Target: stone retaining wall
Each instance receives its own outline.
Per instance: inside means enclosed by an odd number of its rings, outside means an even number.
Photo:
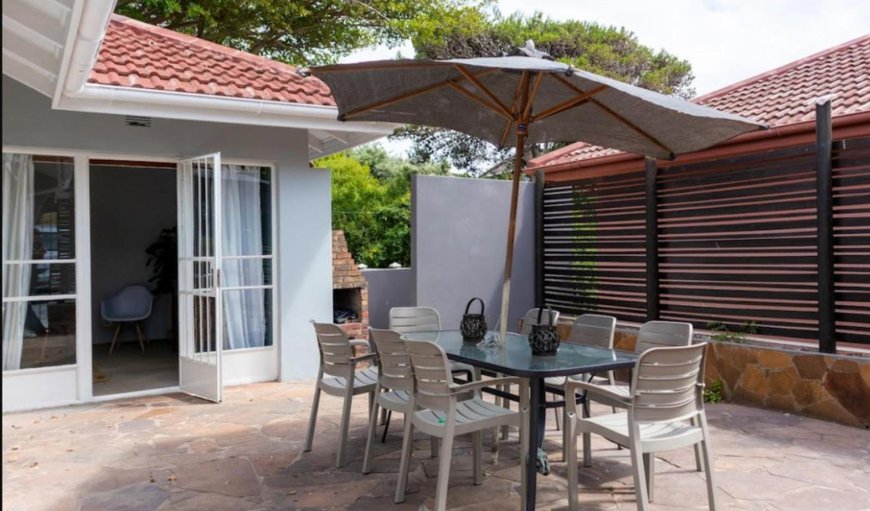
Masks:
[[[709,341],[705,378],[708,386],[721,380],[723,396],[728,401],[814,417],[863,428],[870,428],[870,359],[863,357],[853,357],[735,343]],[[613,345],[618,349],[633,351],[636,341],[636,331],[619,329],[616,333]],[[571,325],[559,325],[563,340],[568,337]],[[627,378],[627,372],[623,372],[622,379]]]

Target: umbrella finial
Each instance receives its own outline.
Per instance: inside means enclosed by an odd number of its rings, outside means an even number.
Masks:
[[[555,60],[548,53],[535,49],[535,45],[534,40],[530,39],[525,42],[525,44],[523,47],[517,48],[512,52],[512,55],[521,55],[536,58],[548,60]]]

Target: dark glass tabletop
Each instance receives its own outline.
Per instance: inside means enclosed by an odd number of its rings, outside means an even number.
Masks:
[[[508,375],[540,378],[556,376],[563,376],[633,367],[637,358],[636,353],[583,345],[562,343],[554,356],[536,356],[532,355],[527,336],[515,333],[507,333],[505,347],[480,347],[477,342],[464,341],[459,330],[440,331],[407,333],[402,336],[409,341],[420,340],[433,341],[443,348],[451,360],[462,362]],[[487,338],[496,333],[488,332]]]

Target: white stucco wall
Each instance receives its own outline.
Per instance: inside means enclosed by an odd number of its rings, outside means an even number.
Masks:
[[[124,116],[92,114],[51,110],[49,99],[5,76],[3,80],[3,146],[30,147],[96,152],[101,159],[117,155],[127,158],[146,157],[175,159],[219,151],[224,159],[237,159],[273,163],[276,169],[279,279],[276,286],[279,315],[276,326],[280,335],[280,376],[283,381],[316,376],[317,350],[310,319],[326,320],[331,317],[331,225],[330,176],[328,171],[308,167],[307,134],[305,130],[171,120],[154,118],[150,128],[125,126]]]

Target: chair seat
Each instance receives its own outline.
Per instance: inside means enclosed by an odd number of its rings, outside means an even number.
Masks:
[[[642,423],[639,428],[643,452],[653,452],[681,447],[699,442],[702,438],[702,429],[685,422],[673,422],[671,423]],[[578,420],[578,433],[587,432],[598,434],[624,446],[629,446],[628,413],[614,413]]]
[[[354,372],[353,394],[365,393],[374,391],[378,375],[377,367],[370,367],[365,369]],[[346,379],[342,377],[338,377],[326,376],[320,382],[321,388],[328,393],[336,395],[344,395],[346,387]]]
[[[519,413],[477,398],[457,402],[456,429],[456,436],[501,425],[520,425]],[[447,411],[426,409],[415,412],[415,425],[425,433],[435,436],[442,436],[438,433],[442,433],[446,427],[445,420]]]
[[[410,398],[410,394],[408,391],[400,390],[396,390],[394,391],[383,392],[378,395],[379,405],[389,410],[400,411],[408,406]]]

